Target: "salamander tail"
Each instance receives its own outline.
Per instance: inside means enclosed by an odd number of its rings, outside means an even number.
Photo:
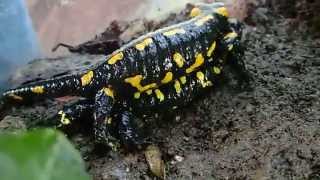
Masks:
[[[20,102],[22,103],[28,100],[37,99],[41,99],[49,97],[56,97],[68,95],[76,95],[81,92],[81,85],[80,87],[81,80],[80,76],[76,75],[67,75],[69,76],[64,76],[57,78],[47,80],[43,81],[40,81],[20,86],[16,88],[8,90],[2,94],[1,100],[5,102],[11,101],[16,102]]]

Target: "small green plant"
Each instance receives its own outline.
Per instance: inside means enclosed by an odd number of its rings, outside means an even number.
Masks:
[[[85,171],[84,164],[80,155],[62,133],[49,129],[44,129],[14,134],[0,134],[0,180],[65,180],[86,180],[90,179],[88,174]]]

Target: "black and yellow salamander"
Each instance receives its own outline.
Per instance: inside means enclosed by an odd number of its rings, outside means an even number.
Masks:
[[[70,95],[80,96],[87,98],[67,107],[59,112],[62,124],[67,125],[79,118],[86,112],[92,112],[94,121],[94,134],[97,141],[113,147],[120,143],[128,147],[134,147],[140,144],[141,140],[136,130],[135,123],[136,118],[141,117],[150,112],[165,111],[177,108],[187,104],[214,85],[216,80],[223,71],[226,65],[230,65],[238,74],[239,79],[247,80],[248,78],[242,58],[243,50],[240,43],[241,33],[240,23],[230,20],[227,10],[221,2],[211,4],[202,4],[195,7],[190,14],[190,20],[149,33],[134,40],[107,56],[105,61],[93,69],[79,75],[70,75],[33,83],[9,90],[4,93],[2,98],[7,105],[13,101],[26,102],[37,99]]]

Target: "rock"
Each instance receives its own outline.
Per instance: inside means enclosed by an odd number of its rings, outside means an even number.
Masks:
[[[145,156],[147,161],[149,165],[150,171],[156,176],[162,179],[166,178],[165,177],[165,167],[163,159],[162,161],[162,156],[160,151],[158,147],[153,145],[149,145],[145,151]]]
[[[26,126],[24,120],[21,118],[17,116],[13,116],[7,115],[9,116],[4,117],[4,119],[0,121],[0,130],[3,131],[3,130],[6,131],[24,130],[26,130]]]

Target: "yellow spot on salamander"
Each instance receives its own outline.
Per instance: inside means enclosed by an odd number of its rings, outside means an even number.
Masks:
[[[173,56],[173,59],[179,68],[182,68],[184,64],[185,59],[183,57],[180,53],[176,52]]]
[[[112,118],[110,117],[106,119],[106,123],[109,124],[113,123],[112,122]]]
[[[212,82],[208,80],[206,83],[207,86],[213,86],[213,83]]]
[[[238,35],[236,32],[231,32],[227,34],[224,36],[225,41],[226,40],[230,39],[234,39],[239,36]],[[233,48],[234,47],[233,44],[229,44],[228,46],[228,50],[231,51]]]
[[[181,90],[181,86],[178,80],[176,80],[174,84],[174,87],[176,91],[176,93],[179,93],[177,94],[181,93],[182,89]]]
[[[184,34],[187,32],[183,29],[181,28],[177,28],[175,29],[174,29],[167,31],[162,34],[165,36],[172,36],[176,34]]]
[[[156,88],[157,86],[157,84],[156,83],[152,83],[144,86],[141,85],[141,82],[143,78],[142,75],[135,75],[137,76],[130,77],[125,79],[125,82],[131,84],[131,86],[135,87],[136,88],[141,92],[145,91],[149,89]]]
[[[204,62],[204,58],[202,54],[200,53],[199,52],[196,56],[196,58],[195,63],[190,66],[190,67],[186,69],[186,73],[190,73],[192,72],[197,68],[201,66]]]
[[[226,7],[222,7],[215,9],[215,11],[214,12],[220,15],[225,17],[229,17],[229,13]]]
[[[208,15],[206,16],[205,16],[196,21],[195,24],[197,26],[201,26],[208,21],[214,18],[213,17],[212,15]]]
[[[184,84],[185,84],[187,80],[186,81],[186,76],[181,76],[180,79],[181,83]]]
[[[127,83],[130,83],[132,86],[137,88],[141,86],[140,83],[143,77],[141,76],[143,75],[135,75],[137,76],[130,77],[125,79],[126,84]]]
[[[170,82],[171,80],[172,82],[173,74],[172,72],[167,72],[165,76],[161,81],[162,84],[165,84]]]
[[[81,77],[81,82],[82,86],[86,86],[86,85],[90,84],[90,83],[92,80],[94,75],[93,71],[90,71],[88,72]]]
[[[145,48],[146,47],[151,44],[153,43],[153,42],[152,38],[147,38],[145,39],[141,42],[135,45],[135,48],[140,51],[143,51]]]
[[[200,8],[196,7],[192,9],[189,15],[191,17],[195,17],[201,14],[201,12]]]
[[[136,92],[135,91],[134,96],[135,99],[139,99],[141,94],[139,93],[141,92]]]
[[[123,52],[118,52],[118,53],[114,55],[108,60],[108,64],[114,64],[119,61],[123,59],[124,55]]]
[[[110,88],[103,88],[104,93],[108,96],[114,98],[114,91]]]
[[[164,99],[165,98],[163,93],[158,89],[156,89],[155,92],[156,96],[159,100],[161,103]]]
[[[220,74],[221,73],[221,69],[215,66],[213,68],[213,72],[216,74]]]
[[[204,88],[208,86],[211,86],[212,84],[212,82],[210,81],[205,81],[206,78],[203,72],[199,71],[196,73],[196,77],[199,79],[202,86]]]
[[[231,51],[232,50],[234,46],[231,44],[232,45],[228,45],[228,51]]]
[[[233,39],[237,37],[239,35],[235,32],[231,32],[227,34],[224,36],[224,39]]]
[[[32,87],[31,90],[33,93],[40,94],[44,93],[44,86],[34,86],[36,87]]]
[[[151,95],[152,93],[152,89],[150,89],[146,91],[147,95]]]
[[[16,95],[12,93],[8,95],[9,97],[15,100],[19,101],[23,101],[23,97]]]
[[[211,57],[213,54],[214,49],[215,51],[216,45],[216,41],[214,41],[207,52],[207,57]]]
[[[61,117],[60,121],[62,125],[68,125],[72,122],[66,117],[66,115],[63,111],[59,111],[58,114],[62,116]]]
[[[205,77],[203,73],[204,72],[198,71],[196,74],[197,78],[201,81],[204,81]]]
[[[139,89],[141,92],[145,91],[149,89],[152,89],[157,87],[157,84],[156,83],[153,83],[143,86]]]

